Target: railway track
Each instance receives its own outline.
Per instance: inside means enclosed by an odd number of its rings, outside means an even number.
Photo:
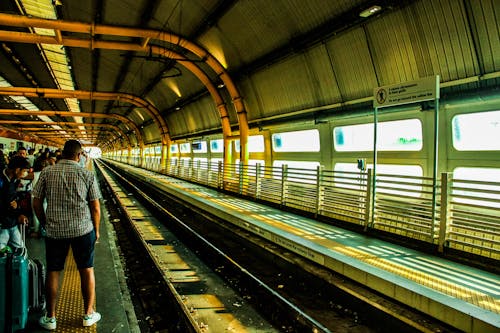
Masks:
[[[114,180],[133,202],[142,206],[148,216],[160,221],[206,265],[222,279],[224,285],[229,287],[237,294],[220,312],[226,314],[230,311],[239,324],[235,326],[229,326],[223,331],[264,332],[374,332],[391,330],[396,332],[443,332],[449,330],[399,305],[381,298],[348,281],[273,244],[189,205],[167,195],[158,187],[135,178],[133,174],[120,175],[119,171],[111,166],[100,164],[100,169],[107,174],[106,178]],[[138,305],[138,318],[148,319],[139,324],[144,331],[187,332],[219,332],[211,322],[221,321],[215,316],[206,316],[201,322],[195,310],[187,304],[183,288],[172,291],[176,287],[169,284],[169,278],[165,278],[165,267],[159,264],[150,250],[151,241],[140,240],[140,233],[133,226],[135,220],[122,214],[131,208],[120,208],[119,198],[109,200],[112,218],[117,221],[129,220],[131,227],[124,223],[114,223],[130,276],[128,280]],[[248,320],[248,305],[257,310],[263,318]],[[176,316],[165,316],[165,309],[175,312]],[[153,258],[145,260],[144,251],[149,251]],[[260,325],[256,325],[255,320],[260,321]],[[181,303],[175,305],[175,299]]]

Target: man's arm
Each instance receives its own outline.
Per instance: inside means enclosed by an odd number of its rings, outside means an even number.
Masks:
[[[33,200],[33,208],[36,215],[39,221],[41,226],[45,227],[46,221],[45,210],[44,212],[43,205],[43,199],[36,197],[34,197]]]
[[[92,220],[94,227],[96,235],[96,237],[98,240],[100,235],[99,233],[100,219],[101,217],[100,204],[99,200],[93,200],[89,202],[90,209]]]

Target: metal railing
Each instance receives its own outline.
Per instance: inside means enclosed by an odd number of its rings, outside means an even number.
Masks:
[[[327,170],[321,167],[314,169],[289,168],[285,164],[281,167],[270,167],[261,165],[225,164],[218,162],[173,159],[169,160],[165,169],[161,173],[221,190],[232,192],[247,197],[264,201],[314,214],[360,225],[366,229],[381,230],[438,245],[439,252],[451,248],[495,259],[500,259],[500,183],[453,179],[450,173],[443,173],[436,183],[436,200],[433,208],[433,179],[428,177],[379,174],[372,180],[371,169],[363,172],[343,172]],[[155,164],[148,167],[155,172],[160,167]]]

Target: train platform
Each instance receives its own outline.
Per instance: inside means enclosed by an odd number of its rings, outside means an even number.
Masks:
[[[102,217],[100,229],[100,238],[96,245],[94,266],[96,282],[96,311],[101,312],[102,318],[97,324],[90,327],[82,327],[83,303],[80,288],[80,279],[78,271],[71,255],[67,258],[64,274],[62,274],[60,292],[57,305],[57,329],[53,332],[86,332],[119,333],[140,332],[137,320],[127,287],[124,274],[115,241],[113,227],[109,220],[104,203],[101,200],[101,209]],[[43,238],[28,238],[26,242],[30,259],[40,259],[45,265],[45,247]],[[47,331],[39,327],[38,320],[43,313],[42,311],[30,311],[26,332],[39,333]]]
[[[314,262],[362,284],[374,290],[442,321],[461,331],[479,333],[500,332],[500,276],[492,273],[457,263],[421,252],[330,225],[308,218],[279,210],[266,205],[228,195],[213,189],[124,164],[112,162],[128,172],[135,174],[138,178],[188,203],[256,234]]]

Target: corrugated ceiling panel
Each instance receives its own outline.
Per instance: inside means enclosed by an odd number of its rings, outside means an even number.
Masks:
[[[310,0],[306,1],[302,0],[275,0],[271,2],[267,1],[268,6],[271,4],[281,9],[282,14],[282,18],[288,19],[293,22],[295,29],[290,33],[305,33],[323,24],[330,19],[338,16],[365,2],[364,0],[338,0],[334,1],[316,0]]]
[[[153,14],[153,18],[149,23],[149,27],[154,29],[174,31],[184,36],[189,36],[206,17],[211,10],[219,4],[219,0],[198,0],[196,1],[189,1],[189,3],[180,1],[161,1]]]
[[[156,124],[152,124],[145,127],[142,130],[143,139],[145,142],[146,143],[159,140],[160,134],[158,126]]]
[[[260,114],[250,113],[249,118],[253,119],[278,114],[280,114],[315,105],[314,96],[314,87],[311,83],[311,74],[305,65],[303,56],[296,56],[276,64],[272,67],[266,68],[252,76],[252,80],[256,90],[255,91],[262,106]]]
[[[315,96],[315,106],[331,104],[342,101],[337,81],[333,69],[331,60],[328,53],[328,49],[325,44],[321,44],[305,53],[304,59],[311,70],[314,73],[312,77],[313,92]]]
[[[478,53],[481,57],[482,66],[485,73],[500,71],[500,2],[497,0],[470,0],[473,21],[471,23],[473,31],[477,31],[478,39]]]
[[[165,118],[170,128],[172,136],[176,136],[185,135],[190,133],[194,133],[215,128],[220,128],[221,122],[219,114],[211,98],[207,96],[203,98],[195,103],[191,103],[190,105],[179,110],[168,114]]]
[[[218,37],[223,44],[223,48],[235,48],[236,52],[231,53],[239,58],[234,59],[230,59],[229,67],[233,67],[241,62],[249,62],[257,57],[270,51],[278,45],[287,43],[290,29],[295,30],[290,21],[285,19],[281,11],[281,8],[266,0],[257,0],[255,1],[238,1],[231,10],[218,22],[217,26],[221,31]],[[203,39],[200,43],[207,44]]]
[[[341,20],[341,14],[364,2],[363,0],[339,0],[335,1],[313,0],[308,1],[298,0],[255,0],[251,1],[239,1],[234,6],[216,25],[200,38],[199,42],[218,58],[221,63],[226,64],[228,68],[235,68],[250,62],[263,55],[290,43],[295,37],[303,35],[337,17]]]
[[[102,13],[102,23],[106,24],[117,25],[129,26],[135,24],[137,24],[140,17],[141,16],[137,14],[142,12],[143,2],[141,1],[134,1],[112,0],[104,1],[104,13]]]
[[[332,64],[342,97],[342,101],[347,101],[365,97],[372,95],[373,88],[378,85],[375,75],[367,43],[365,34],[362,28],[358,28],[331,40],[327,44],[332,61]]]
[[[410,19],[418,20],[417,24],[422,27],[421,32],[423,40],[423,47],[427,48],[430,56],[434,74],[439,74],[441,78],[441,82],[445,82],[479,74],[477,61],[474,51],[473,39],[467,26],[467,20],[465,11],[462,2],[453,0],[441,0],[437,1],[424,1],[418,2],[410,8],[405,11]],[[413,10],[416,16],[411,19]]]
[[[100,58],[98,70],[97,85],[96,89],[99,91],[114,91],[115,80],[120,72],[122,64],[125,60],[125,58],[118,55],[123,54],[123,51],[102,50],[100,53]],[[92,78],[92,68],[89,67],[87,74],[89,81],[89,83]],[[127,85],[128,81],[123,83],[122,88]],[[122,90],[129,92],[132,90]]]
[[[410,36],[408,30],[404,28],[406,19],[401,12],[397,12],[385,17],[384,20],[377,20],[367,26],[367,34],[369,38],[374,64],[377,74],[378,86],[414,80],[419,78],[418,67],[416,63],[415,55],[412,49]]]

